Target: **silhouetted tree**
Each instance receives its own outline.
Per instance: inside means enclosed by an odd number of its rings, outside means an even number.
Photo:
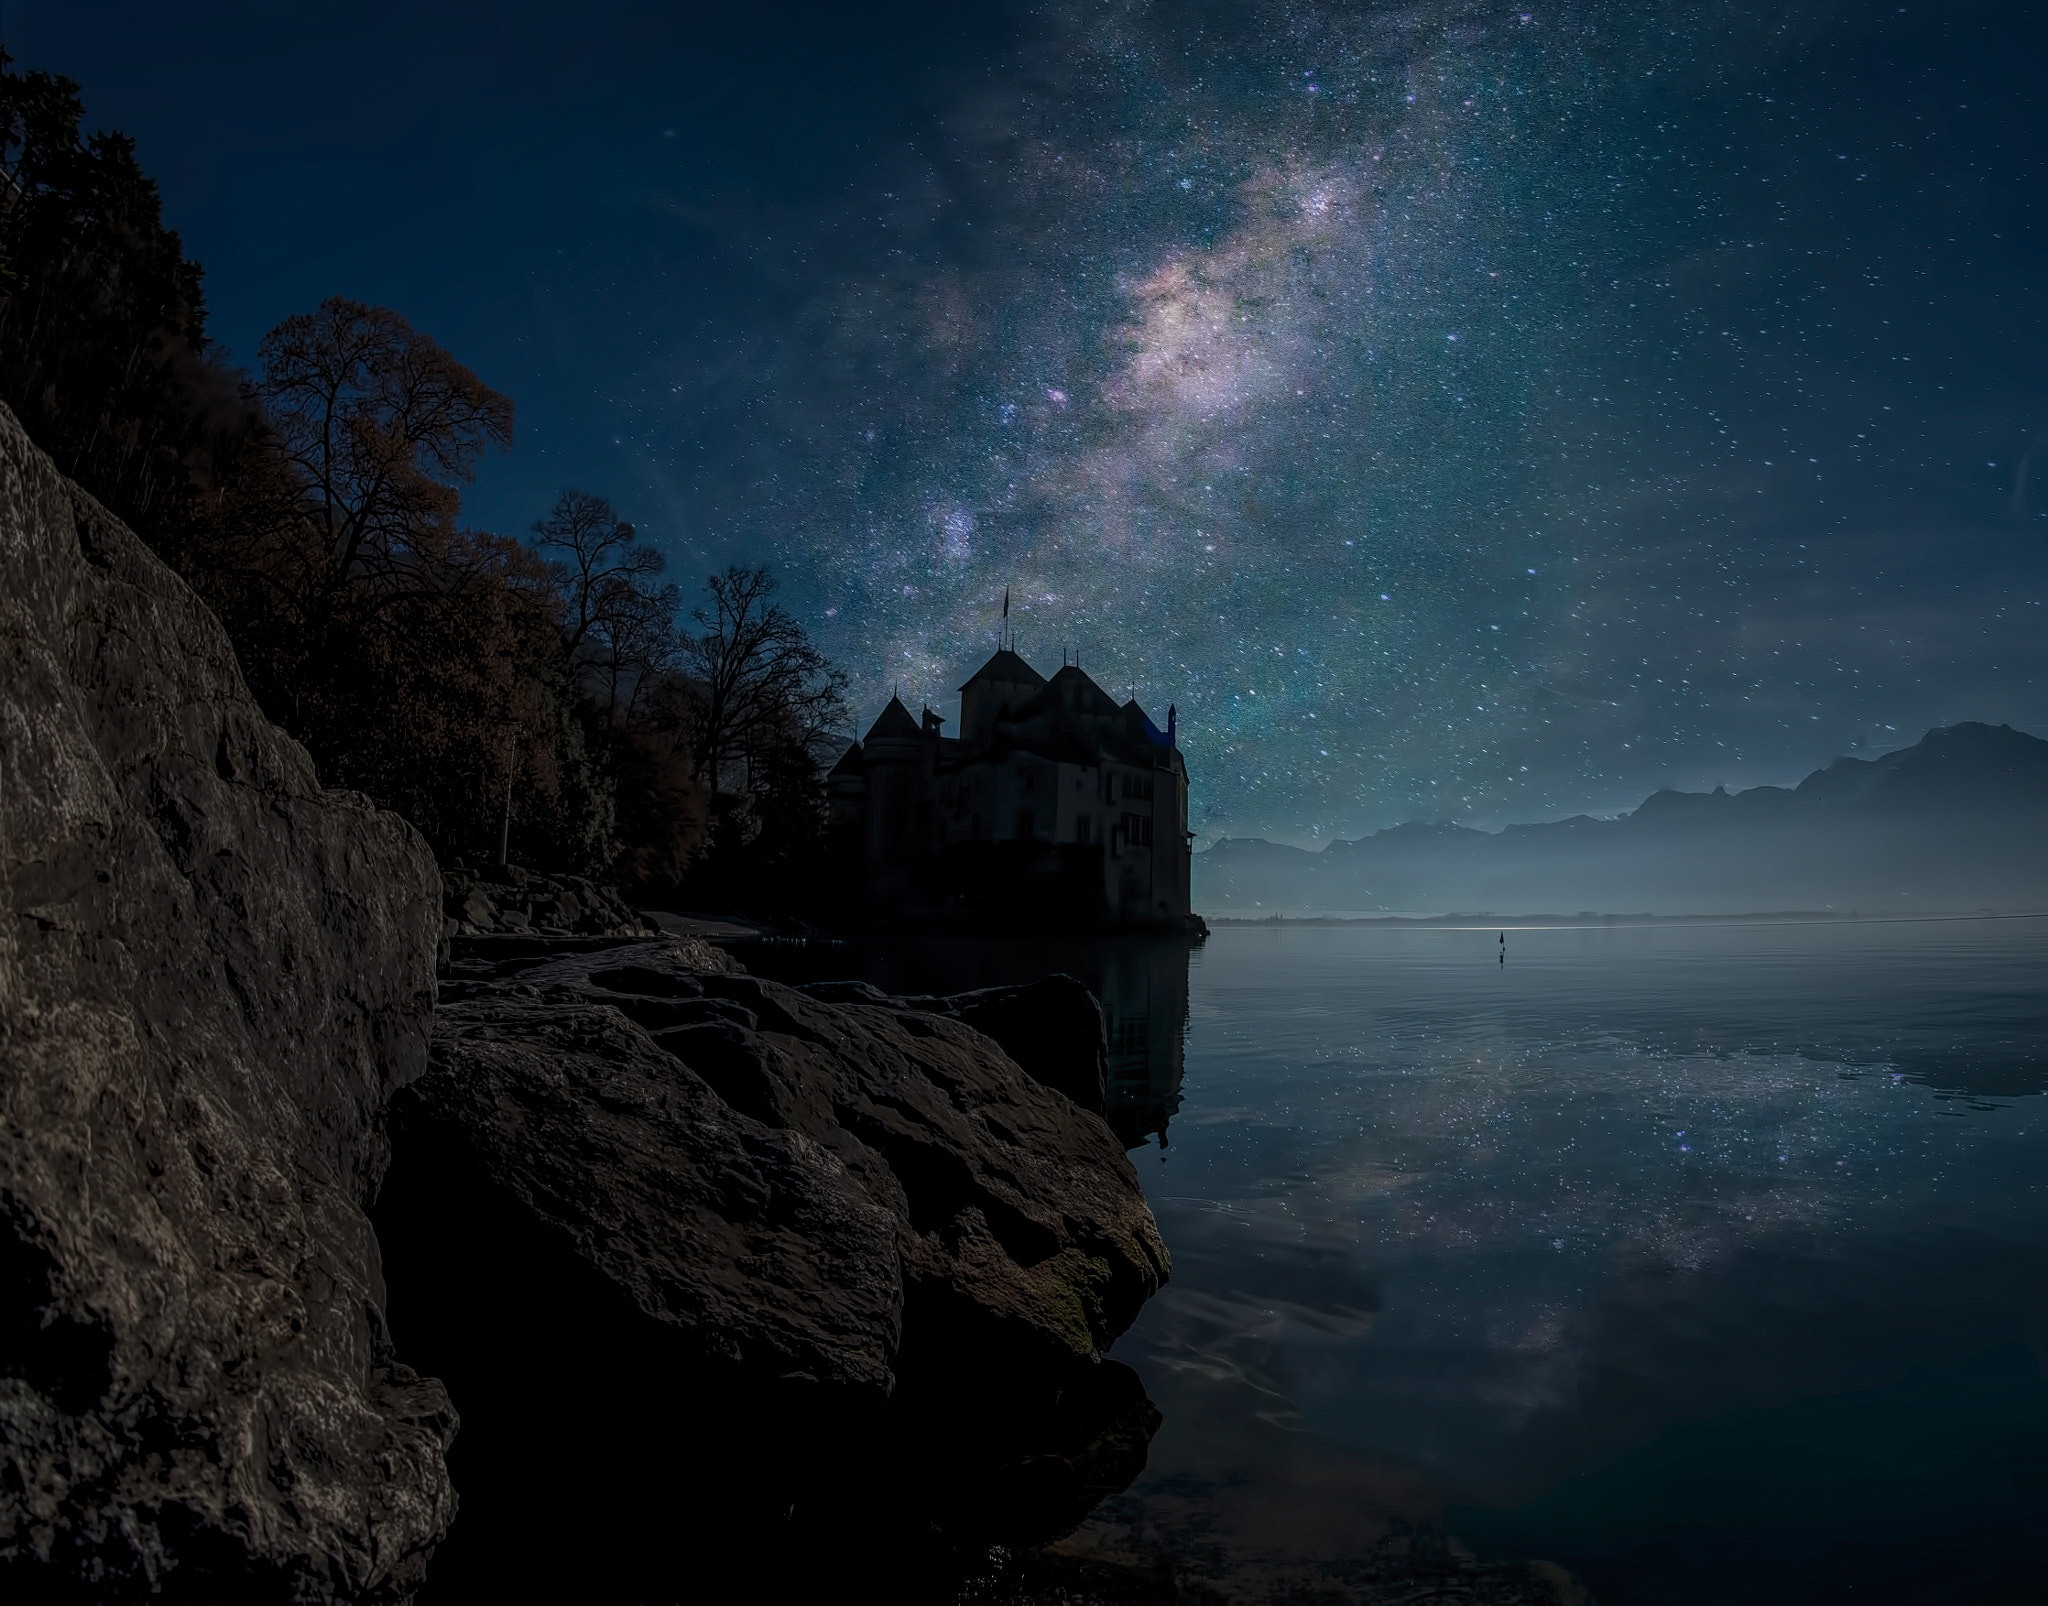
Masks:
[[[114,132],[83,135],[80,90],[75,81],[38,71],[18,74],[0,51],[0,396],[59,467],[138,529],[159,521],[202,475],[210,437],[245,425],[248,412],[230,376],[206,363],[201,269],[184,257],[178,235],[162,226],[158,190],[136,164],[133,140]]]
[[[617,799],[618,875],[653,892],[673,892],[704,847],[710,820],[710,796],[695,768],[688,740],[691,709],[690,687],[677,676],[668,673],[653,680],[637,700],[632,721],[611,727],[611,752]]]
[[[676,589],[658,579],[663,563],[602,498],[567,490],[526,545],[462,526],[460,492],[488,448],[510,444],[513,404],[395,312],[338,297],[282,323],[261,341],[257,380],[231,372],[207,356],[200,271],[162,223],[158,195],[121,134],[83,134],[79,86],[42,72],[18,73],[0,52],[0,396],[57,464],[136,528],[218,611],[263,708],[310,749],[327,783],[351,786],[406,814],[443,853],[490,853],[509,790],[516,852],[530,862],[614,868],[639,881],[669,885],[708,866],[754,894],[799,884],[821,807],[816,738],[843,715],[843,679],[775,600],[766,570],[735,567],[713,578],[695,630],[678,630]],[[713,821],[713,788],[730,787]]]
[[[690,692],[691,743],[698,774],[712,784],[706,842],[691,864],[684,890],[697,902],[779,915],[813,908],[821,887],[824,799],[819,753],[824,735],[844,723],[846,675],[825,658],[796,619],[774,601],[775,581],[763,567],[731,567],[707,580],[708,605],[693,614],[702,631],[685,637],[680,655]]]
[[[645,592],[657,589],[654,579],[666,565],[662,553],[638,544],[634,525],[620,520],[607,499],[566,487],[546,517],[533,523],[533,546],[545,563],[565,603],[564,644],[572,656],[580,651],[587,637],[604,632],[609,608],[621,592]],[[672,600],[673,588],[664,588]]]
[[[616,873],[647,890],[672,889],[703,842],[707,813],[705,794],[691,759],[688,687],[674,672],[679,650],[676,589],[658,579],[665,562],[660,552],[639,544],[633,525],[621,519],[607,499],[571,488],[563,491],[548,514],[532,526],[531,548],[544,563],[561,602],[561,642],[575,672],[587,742],[603,759],[616,802]]]
[[[738,762],[748,780],[768,752],[794,741],[808,751],[823,732],[844,721],[846,676],[817,649],[800,623],[772,600],[777,584],[765,568],[733,566],[707,580],[711,607],[697,609],[693,616],[703,630],[683,642],[681,659],[697,696],[692,745],[699,772],[719,791],[727,764]]]
[[[257,390],[283,454],[304,479],[306,516],[316,535],[300,605],[316,650],[343,599],[377,608],[456,584],[473,572],[500,564],[504,552],[467,538],[458,526],[459,482],[467,482],[487,445],[510,446],[514,406],[395,312],[336,297],[313,313],[289,317],[266,335],[258,348],[263,371]]]
[[[329,783],[354,786],[407,815],[443,852],[489,853],[510,791],[522,857],[594,867],[612,856],[613,797],[577,712],[576,670],[561,638],[562,602],[543,563],[517,541],[462,527],[459,490],[488,446],[510,443],[513,405],[395,312],[336,297],[277,326],[261,343],[260,399],[274,459],[296,490],[288,508],[252,512],[232,533],[242,548],[213,555],[215,573],[237,572],[243,661],[268,709],[310,749]]]
[[[666,561],[658,551],[637,544],[634,526],[619,519],[606,499],[566,488],[547,517],[535,523],[533,549],[542,557],[564,602],[564,648],[602,686],[605,722],[631,722],[645,690],[674,664],[678,648],[674,618],[678,605],[675,587],[656,580]]]

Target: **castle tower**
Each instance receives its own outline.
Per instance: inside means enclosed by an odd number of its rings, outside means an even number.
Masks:
[[[927,754],[932,742],[900,699],[893,696],[860,744],[866,789],[866,857],[869,868],[871,896],[883,904],[899,902],[909,894],[915,878],[915,864],[927,848],[921,836],[926,808]]]
[[[1015,652],[1005,648],[996,653],[959,688],[962,700],[960,738],[975,745],[985,745],[991,739],[996,722],[1013,714],[1047,685],[1047,681]]]

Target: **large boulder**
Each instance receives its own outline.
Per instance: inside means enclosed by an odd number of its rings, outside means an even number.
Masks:
[[[540,944],[467,943],[444,984],[430,1071],[393,1103],[397,1160],[377,1212],[391,1257],[395,1331],[454,1387],[470,1422],[453,1462],[468,1506],[429,1588],[488,1594],[550,1563],[516,1542],[542,1520],[578,1536],[551,1587],[597,1587],[650,1599],[704,1560],[683,1536],[772,1507],[779,1523],[821,1507],[872,1512],[882,1485],[925,1484],[906,1526],[928,1528],[932,1478],[906,1466],[968,1449],[985,1464],[945,1476],[963,1509],[1080,1513],[1141,1468],[1152,1412],[1129,1372],[1100,1356],[1166,1276],[1167,1257],[1127,1156],[1102,1119],[1025,1074],[995,1042],[948,1015],[873,993],[833,1001],[732,970],[677,942]],[[1101,1026],[1093,1005],[1070,1050],[1092,1066]],[[901,1450],[906,1412],[918,1418],[917,1450]]]
[[[1028,984],[993,987],[943,998],[915,1000],[918,1007],[944,1014],[997,1041],[1018,1066],[1042,1084],[1062,1092],[1084,1108],[1100,1115],[1105,1113],[1108,1087],[1107,1026],[1099,1001],[1078,979],[1058,973]]]
[[[1064,1093],[1083,1108],[1100,1115],[1106,1112],[1108,1084],[1107,1031],[1101,1003],[1081,981],[1064,974],[1053,974],[1025,984],[990,987],[954,995],[917,995],[894,1000],[897,1005],[958,1020],[997,1042],[1018,1066],[1039,1083]],[[893,1002],[871,983],[852,980],[808,984],[802,991],[826,1002],[882,1004]]]
[[[443,1454],[456,1422],[443,1389],[397,1362],[385,1330],[378,1248],[363,1208],[386,1163],[379,1115],[391,1092],[423,1069],[442,892],[431,855],[411,828],[356,796],[322,790],[306,754],[267,722],[248,694],[218,621],[131,533],[65,480],[0,408],[0,1108],[0,1593],[13,1600],[386,1601],[408,1596],[455,1510]]]

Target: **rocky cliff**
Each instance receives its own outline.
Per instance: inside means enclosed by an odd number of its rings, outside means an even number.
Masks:
[[[637,918],[588,885],[450,878],[401,819],[320,785],[306,756],[254,707],[217,621],[132,535],[67,483],[0,411],[0,1400],[0,1588],[10,1600],[317,1603],[490,1598],[676,1598],[728,1573],[734,1545],[973,1543],[1056,1531],[1139,1470],[1156,1417],[1130,1373],[1100,1355],[1165,1275],[1166,1257],[1130,1166],[1100,1116],[1102,1016],[1078,984],[919,1001],[762,982],[701,945],[628,935]],[[436,1021],[436,944],[456,954]]]
[[[363,1208],[386,1164],[381,1115],[391,1093],[424,1070],[442,892],[431,855],[404,822],[348,794],[323,791],[304,752],[269,725],[246,692],[224,632],[197,599],[126,530],[60,476],[0,409],[0,1158],[0,1589],[13,1599],[392,1600],[410,1592],[456,1509],[442,1454],[457,1420],[440,1385],[408,1371],[387,1341],[377,1245]]]

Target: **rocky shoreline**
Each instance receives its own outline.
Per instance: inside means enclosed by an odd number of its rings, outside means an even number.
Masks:
[[[665,938],[589,883],[438,869],[416,832],[354,795],[322,790],[305,754],[255,708],[217,621],[137,539],[70,483],[0,414],[0,860],[8,904],[0,944],[0,1289],[0,1580],[13,1600],[366,1602],[530,1596],[543,1582],[585,1598],[679,1598],[735,1563],[788,1581],[849,1545],[936,1556],[1052,1536],[1139,1469],[1155,1416],[1132,1375],[1101,1355],[1167,1273],[1166,1255],[1128,1160],[1100,1116],[1102,1017],[1079,987],[900,1001],[858,987],[788,988],[745,975],[714,949]]]
[[[621,900],[615,891],[581,876],[547,877],[514,863],[475,869],[458,864],[442,871],[444,939],[485,935],[532,935],[555,938],[578,936],[653,936],[659,928]]]
[[[398,1334],[473,1412],[450,1460],[466,1513],[421,1599],[480,1597],[520,1585],[655,1597],[683,1535],[752,1555],[752,1580],[843,1566],[849,1552],[915,1548],[934,1569],[999,1539],[1052,1538],[1139,1472],[1154,1418],[1132,1374],[1100,1354],[1165,1276],[1166,1254],[1121,1150],[1099,1117],[1030,1078],[957,1016],[1000,1014],[1012,996],[897,1001],[858,987],[790,988],[747,975],[701,944],[458,942],[427,1074],[393,1101],[394,1167],[376,1208]],[[540,1556],[516,1540],[568,1506],[584,1538],[573,1549]],[[1084,993],[1088,1029],[1068,1042],[1091,1075],[1101,1058],[1101,1018]],[[573,1492],[557,1482],[564,1463],[580,1469]]]

